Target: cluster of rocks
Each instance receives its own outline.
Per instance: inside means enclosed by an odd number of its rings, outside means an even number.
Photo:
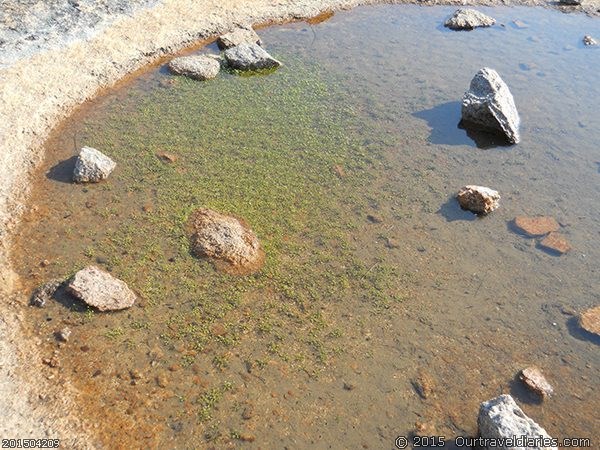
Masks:
[[[218,55],[195,55],[176,58],[169,62],[168,67],[172,73],[203,81],[214,78],[218,75],[222,63],[231,69],[243,71],[257,71],[273,69],[281,66],[281,62],[271,56],[262,46],[262,40],[251,27],[239,27],[221,36],[217,39],[217,45],[223,52],[222,57]]]
[[[560,225],[553,217],[541,216],[518,216],[514,219],[513,224],[519,233],[531,238],[539,238],[538,245],[547,250],[559,254],[564,254],[571,250],[571,247],[564,235],[559,232]]]

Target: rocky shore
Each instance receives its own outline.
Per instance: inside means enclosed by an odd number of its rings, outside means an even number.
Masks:
[[[76,0],[28,1],[0,0],[0,112],[3,119],[0,123],[0,287],[0,409],[3,413],[0,434],[3,438],[60,438],[64,448],[86,448],[95,446],[84,437],[87,425],[69,411],[70,386],[54,386],[32,373],[25,362],[35,358],[35,343],[22,337],[19,324],[19,310],[25,301],[18,296],[18,279],[9,266],[10,234],[23,211],[23,203],[28,191],[28,176],[42,159],[42,146],[52,129],[78,106],[129,74],[197,42],[228,30],[235,24],[258,24],[312,17],[326,10],[349,8],[360,4],[381,3],[375,0],[293,0],[277,3],[260,0],[137,0],[133,1],[111,0]],[[578,6],[555,6],[553,2],[538,0],[484,0],[467,3],[491,6],[508,4],[548,6],[600,16],[600,0],[589,0]],[[426,5],[464,3],[456,0],[415,2]],[[407,3],[400,0],[386,3]]]

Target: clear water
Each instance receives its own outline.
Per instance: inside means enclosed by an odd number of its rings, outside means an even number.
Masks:
[[[556,437],[599,437],[599,342],[577,328],[576,313],[599,302],[600,172],[599,51],[580,44],[583,34],[600,35],[600,22],[587,17],[529,8],[480,8],[498,19],[498,27],[470,32],[450,32],[441,25],[454,9],[380,5],[341,13],[320,24],[293,23],[260,30],[269,51],[286,65],[270,75],[246,77],[224,74],[206,84],[175,77],[159,66],[83,107],[48,141],[46,161],[35,183],[30,212],[20,231],[13,262],[22,276],[24,295],[48,278],[63,277],[93,262],[125,280],[141,296],[136,308],[113,314],[95,313],[65,297],[43,309],[29,309],[31,332],[48,339],[43,350],[49,355],[58,347],[60,367],[40,369],[76,386],[83,415],[93,419],[99,442],[112,446],[185,448],[246,446],[260,448],[392,448],[396,436],[414,433],[451,437],[475,435],[478,404],[501,393],[512,393],[525,411]],[[264,269],[254,276],[237,277],[216,272],[213,266],[190,256],[184,221],[196,207],[209,207],[245,218],[261,240],[268,256]],[[499,148],[483,136],[458,128],[461,98],[473,75],[484,65],[496,69],[511,88],[522,119],[521,144]],[[522,214],[555,216],[574,250],[560,257],[543,252],[535,241],[515,233],[509,223]],[[86,187],[69,184],[75,153],[83,144],[93,146],[115,158],[119,166],[107,182]],[[482,184],[501,191],[501,209],[480,220],[460,209],[452,197],[464,184]],[[532,364],[541,368],[557,391],[541,404],[514,379],[519,370]],[[59,348],[51,334],[67,324],[73,331],[71,341]],[[165,163],[155,156],[161,151],[177,155],[177,162]],[[528,27],[514,26],[516,18]]]

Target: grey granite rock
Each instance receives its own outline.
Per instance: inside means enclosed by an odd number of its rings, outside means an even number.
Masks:
[[[228,49],[243,44],[253,44],[262,45],[262,40],[251,27],[238,27],[230,32],[222,35],[218,38],[217,43],[218,47],[223,50]]]
[[[136,300],[136,296],[129,288],[126,283],[114,277],[108,273],[94,266],[88,266],[75,274],[69,281],[66,287],[68,292],[89,305],[96,308],[101,311],[106,311],[119,310],[132,307]]]
[[[116,163],[110,158],[94,148],[88,147],[83,147],[81,150],[76,162],[73,175],[73,181],[78,183],[93,182],[98,182],[107,178],[116,166]]]
[[[444,25],[449,28],[455,30],[471,30],[478,27],[488,27],[495,24],[495,19],[476,10],[472,9],[458,9],[451,17],[447,19]]]
[[[483,449],[506,450],[556,450],[553,440],[544,429],[525,414],[510,395],[502,395],[491,400],[484,402],[480,405],[478,420],[479,434],[482,440],[489,440],[487,445],[483,444]],[[516,443],[512,445],[503,445],[502,439],[510,439],[513,438],[527,439],[527,445],[520,445]]]
[[[515,105],[513,97],[508,87],[495,70],[488,68],[483,68],[472,79],[469,90],[464,95],[462,101],[462,120],[464,125],[478,128],[503,134],[510,143],[518,143],[520,139],[519,129],[520,123],[520,118]]]
[[[190,78],[202,81],[214,78],[217,76],[220,70],[220,64],[218,60],[211,56],[201,55],[194,55],[192,56],[188,56],[176,58],[171,61],[168,66],[171,71],[176,74],[186,76]]]
[[[231,68],[241,70],[257,70],[277,68],[282,64],[274,58],[260,46],[256,44],[241,44],[225,51],[224,54],[225,59]]]

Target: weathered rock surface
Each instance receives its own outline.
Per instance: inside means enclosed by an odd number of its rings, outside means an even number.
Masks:
[[[470,125],[487,131],[498,132],[504,135],[509,143],[518,143],[520,139],[519,130],[520,118],[515,105],[513,97],[508,87],[495,70],[488,68],[482,68],[471,81],[469,90],[464,94],[462,102],[462,120],[465,125]]]
[[[231,68],[241,70],[259,70],[276,68],[281,66],[281,62],[272,57],[269,53],[257,44],[241,44],[225,51],[224,54],[225,59]]]
[[[170,71],[178,75],[186,76],[193,79],[202,81],[214,78],[217,76],[220,70],[220,62],[214,58],[204,55],[192,55],[173,59],[168,65]]]
[[[525,216],[517,216],[514,221],[515,226],[522,232],[532,237],[538,236],[542,236],[554,231],[558,231],[560,227],[559,223],[552,217],[542,216],[531,217]]]
[[[473,9],[462,9],[462,8],[455,11],[453,15],[448,19],[446,21],[444,25],[449,28],[455,30],[471,30],[478,27],[488,27],[495,24],[496,20],[493,18]]]
[[[67,285],[67,290],[73,295],[87,304],[96,308],[101,311],[106,311],[119,310],[132,307],[136,300],[136,296],[129,288],[126,283],[114,277],[108,273],[94,266],[88,266],[75,274],[69,281]]]
[[[493,211],[499,207],[500,196],[498,192],[487,187],[472,185],[467,185],[460,190],[457,196],[461,208],[471,211],[477,214],[487,214]]]
[[[31,306],[44,307],[49,300],[53,297],[55,293],[63,283],[64,280],[54,279],[50,281],[45,283],[37,288],[33,293],[30,300]]]
[[[260,269],[264,261],[264,255],[257,237],[244,223],[237,219],[206,208],[202,208],[195,211],[190,218],[190,225],[192,233],[191,240],[192,253],[198,257],[206,257],[225,264],[217,264],[217,267],[228,272],[242,274],[251,273]]]
[[[78,183],[93,182],[98,182],[107,178],[116,166],[116,163],[110,158],[94,148],[88,147],[83,147],[81,150],[76,162],[73,175],[73,181]]]
[[[589,46],[594,46],[598,45],[598,43],[593,37],[589,35],[585,35],[583,39],[583,41],[584,45]]]
[[[262,45],[262,40],[251,27],[238,27],[230,32],[222,35],[218,38],[217,43],[218,47],[222,50],[228,49],[243,44],[251,44]]]
[[[502,395],[491,400],[484,402],[480,405],[478,420],[479,433],[480,437],[490,439],[510,439],[516,437],[541,438],[549,441],[552,439],[544,429],[525,414],[510,395]],[[488,449],[503,450],[513,450],[516,448],[527,448],[527,450],[557,450],[557,447],[549,445],[530,447],[532,446],[522,447],[499,445],[501,446],[495,446],[483,447]]]
[[[528,367],[523,369],[519,375],[520,380],[531,390],[536,393],[542,397],[551,396],[554,392],[553,388],[546,379],[539,368],[535,367]]]
[[[570,251],[572,247],[563,235],[557,232],[550,232],[545,238],[540,241],[540,245],[544,248],[555,252],[560,254],[564,254]]]
[[[583,312],[579,317],[579,323],[582,328],[589,332],[600,336],[600,306],[596,306]]]

